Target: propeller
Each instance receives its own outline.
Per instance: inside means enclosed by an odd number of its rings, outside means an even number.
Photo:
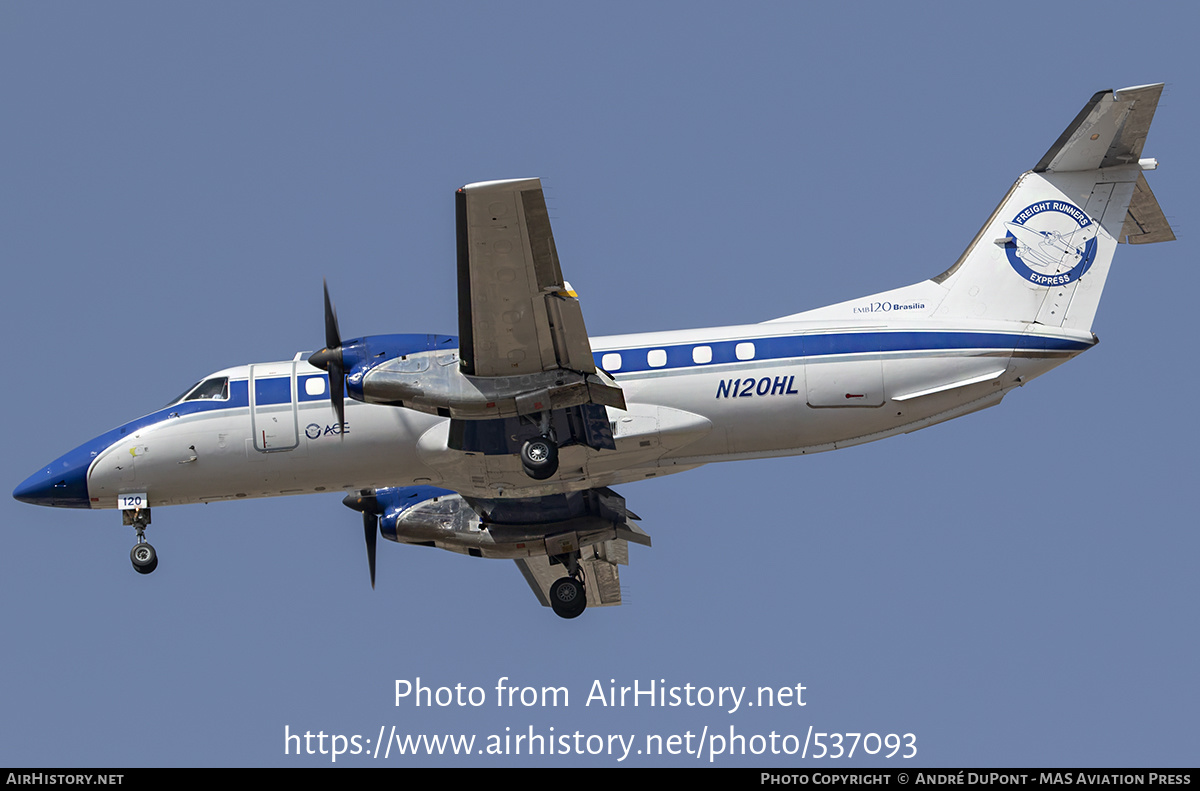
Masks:
[[[345,422],[344,412],[345,380],[344,359],[336,312],[330,299],[327,282],[323,281],[324,292],[325,348],[311,355],[308,361],[315,367],[327,371],[329,375],[330,397],[340,428]]]
[[[358,494],[347,495],[343,500],[343,504],[352,509],[361,512],[363,516],[364,535],[366,543],[371,582],[372,590],[375,586],[376,570],[376,546],[378,531],[378,521],[383,509],[375,495],[374,490],[364,489]]]

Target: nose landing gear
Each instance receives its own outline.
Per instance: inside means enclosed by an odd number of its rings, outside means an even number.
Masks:
[[[141,574],[149,574],[157,568],[158,562],[157,554],[153,546],[146,541],[144,534],[146,527],[151,523],[151,515],[149,507],[144,509],[128,510],[122,511],[123,523],[128,526],[133,526],[137,533],[137,542],[130,552],[130,558],[135,571]]]

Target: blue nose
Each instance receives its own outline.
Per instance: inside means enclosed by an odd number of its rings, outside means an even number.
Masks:
[[[94,454],[80,448],[61,457],[32,475],[16,488],[13,493],[14,498],[23,502],[46,506],[76,508],[90,508],[86,477],[89,466]]]

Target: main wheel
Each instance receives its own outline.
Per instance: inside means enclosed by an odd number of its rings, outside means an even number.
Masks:
[[[582,583],[572,577],[563,577],[553,583],[550,589],[550,599],[552,608],[557,615],[566,619],[578,617],[587,607],[586,592]]]
[[[141,574],[148,574],[152,572],[156,569],[158,561],[156,552],[152,546],[146,542],[140,542],[131,549],[130,556],[134,569]]]
[[[544,480],[554,475],[558,468],[558,449],[556,444],[546,436],[542,436],[525,441],[520,452],[523,469],[528,476],[536,480]]]

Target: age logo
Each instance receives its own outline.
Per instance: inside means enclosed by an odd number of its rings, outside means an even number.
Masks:
[[[1012,240],[1004,247],[1010,265],[1021,277],[1038,286],[1059,286],[1078,280],[1091,267],[1096,255],[1099,224],[1087,216],[1083,210],[1066,201],[1043,201],[1028,206],[1005,224]]]

